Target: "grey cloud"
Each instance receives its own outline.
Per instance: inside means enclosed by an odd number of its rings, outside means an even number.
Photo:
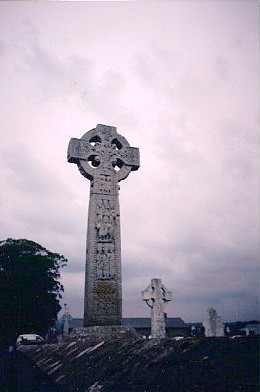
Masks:
[[[75,255],[71,256],[69,259],[69,261],[66,267],[66,272],[69,273],[81,273],[81,275],[84,270],[85,272],[85,260],[84,255],[85,257],[85,250],[83,246],[82,249],[82,253],[78,252],[78,256],[76,259]]]
[[[96,77],[91,86],[90,86],[81,93],[81,97],[83,108],[87,108],[95,113],[100,118],[106,119],[107,118],[118,123],[118,122],[122,122],[129,127],[133,127],[137,121],[137,117],[133,110],[129,108],[125,102],[124,96],[130,87],[127,82],[126,77],[123,73],[118,72],[111,69],[109,69],[100,77]]]
[[[82,98],[85,103],[89,106],[96,111],[100,112],[104,111],[106,112],[117,107],[120,103],[121,94],[125,87],[125,81],[122,75],[118,72],[110,70],[105,73],[101,79],[97,80],[96,86],[94,85],[89,89],[82,93]]]
[[[23,22],[23,26],[25,27],[25,31],[24,31],[26,39],[29,40],[30,40],[31,37],[31,42],[35,42],[36,41],[40,38],[40,34],[39,30],[30,20],[26,19]]]
[[[33,46],[31,55],[24,55],[23,58],[26,68],[22,72],[27,73],[34,72],[34,76],[41,87],[42,92],[48,97],[49,95],[53,96],[63,94],[67,95],[70,94],[79,94],[89,82],[90,75],[92,71],[92,67],[91,62],[87,59],[74,54],[62,61],[39,46]]]
[[[28,21],[24,21],[22,33],[18,36],[16,35],[10,38],[11,42],[8,46],[7,55],[12,65],[10,70],[16,77],[19,75],[22,84],[24,79],[24,89],[25,93],[32,95],[32,91],[36,100],[38,96],[41,101],[45,101],[52,97],[63,95],[79,95],[90,85],[90,81],[93,73],[93,63],[87,58],[74,53],[66,57],[59,57],[54,53],[49,50],[41,43],[41,36],[34,24]]]
[[[139,260],[138,258],[134,258],[131,260],[128,259],[132,256],[128,255],[122,260],[123,262],[122,268],[123,274],[123,278],[124,276],[126,280],[135,278],[148,279],[159,273],[160,275],[163,274],[163,275],[172,274],[172,268],[168,265],[164,264],[163,271],[161,270],[159,262],[158,264],[154,263],[150,260],[149,259],[146,263],[142,261],[143,257],[140,253],[139,255]]]
[[[36,159],[32,155],[27,148],[20,145],[20,148],[14,152],[13,150],[6,151],[4,157],[8,169],[5,173],[4,202],[5,216],[1,216],[4,221],[3,225],[9,232],[9,225],[12,232],[13,220],[15,220],[15,227],[19,228],[23,232],[27,232],[30,239],[40,238],[40,243],[43,241],[50,242],[50,233],[52,233],[53,247],[55,249],[55,242],[72,242],[71,249],[76,255],[80,246],[73,244],[75,235],[84,238],[85,233],[85,210],[81,211],[77,206],[77,211],[78,215],[75,216],[74,203],[75,205],[75,195],[67,185],[62,182],[58,175],[45,167]],[[84,226],[84,233],[80,232]],[[69,204],[72,208],[67,208]]]
[[[124,103],[124,93],[130,88],[127,84],[125,75],[116,70],[113,64],[103,72],[99,73],[90,57],[85,57],[72,52],[72,54],[63,58],[58,56],[42,44],[41,37],[36,27],[31,23],[25,20],[23,34],[19,37],[12,38],[17,40],[14,45],[9,48],[9,60],[12,64],[12,68],[8,70],[12,78],[20,76],[19,85],[21,85],[23,95],[32,99],[38,103],[44,103],[53,98],[63,96],[67,98],[71,96],[77,97],[79,109],[86,113],[93,113],[104,122],[108,118],[116,123],[122,122],[128,126],[132,126],[136,121],[136,114]]]
[[[65,185],[55,173],[46,170],[46,167],[41,164],[32,154],[28,148],[24,145],[20,144],[18,149],[13,149],[12,147],[6,151],[4,151],[2,156],[9,171],[9,175],[12,180],[12,184],[23,192],[30,193],[35,193],[37,197],[44,198],[46,197],[51,198],[59,197],[63,194],[63,198],[70,198],[74,196],[73,192]]]
[[[26,82],[24,89],[31,96],[32,91],[35,98],[39,97],[40,101],[46,101],[51,98],[58,96],[68,96],[73,95],[78,97],[84,111],[96,113],[99,117],[103,118],[110,117],[112,112],[119,113],[115,116],[115,120],[120,120],[130,125],[134,123],[136,115],[130,109],[125,106],[123,99],[123,94],[127,88],[125,76],[121,73],[113,69],[113,65],[104,72],[103,74],[99,75],[91,59],[75,54],[62,58],[57,56],[41,44],[40,35],[35,27],[32,23],[26,22],[24,24],[25,28],[24,37],[20,37],[21,42],[25,41],[27,45],[19,47],[19,39],[17,44],[18,48],[15,61],[13,66],[15,73],[19,73]],[[11,51],[10,56],[15,56]]]
[[[173,49],[166,49],[154,43],[152,43],[146,53],[136,54],[134,61],[135,61],[135,71],[148,88],[154,88],[159,89],[163,88],[166,92],[169,91],[174,94],[175,89],[178,81],[182,80],[184,71],[183,66],[181,53]]]
[[[216,70],[217,74],[221,79],[225,81],[229,78],[230,74],[230,68],[229,63],[227,59],[221,56],[217,56],[215,61],[216,65]]]

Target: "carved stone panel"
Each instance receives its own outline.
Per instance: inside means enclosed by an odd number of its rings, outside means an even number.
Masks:
[[[117,222],[119,218],[119,211],[117,211],[113,200],[106,198],[108,199],[98,199],[97,204],[97,209],[95,227],[97,231],[97,242],[113,242],[115,239],[115,233],[117,225]]]
[[[97,280],[115,280],[117,276],[116,277],[115,256],[115,249],[114,245],[106,244],[98,244],[95,257],[96,272],[96,276]]]

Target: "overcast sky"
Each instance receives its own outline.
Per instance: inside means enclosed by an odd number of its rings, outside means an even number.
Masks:
[[[68,264],[61,275],[65,291],[61,304],[68,303],[72,317],[83,317],[85,250],[89,193],[89,181],[80,174],[76,165],[66,163],[67,146],[71,137],[79,138],[98,124],[114,125],[132,146],[140,149],[141,167],[121,183],[120,197],[121,221],[123,289],[123,317],[148,317],[151,311],[141,299],[141,291],[149,285],[151,278],[160,278],[173,295],[173,300],[165,306],[169,317],[182,317],[186,322],[203,321],[208,307],[214,307],[225,322],[258,318],[258,265],[259,259],[258,236],[258,180],[259,78],[259,5],[257,1],[192,1],[126,2],[0,2],[1,187],[1,238],[27,238],[68,258]]]

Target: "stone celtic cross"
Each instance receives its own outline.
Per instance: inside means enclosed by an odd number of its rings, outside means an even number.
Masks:
[[[85,287],[84,316],[84,326],[111,325],[121,325],[122,313],[122,293],[121,260],[120,219],[118,188],[118,182],[126,178],[130,172],[139,168],[139,149],[130,146],[126,139],[118,134],[115,127],[97,124],[96,128],[86,133],[79,139],[71,139],[68,149],[68,162],[77,163],[80,173],[91,181],[88,219]]]
[[[165,325],[164,302],[171,301],[172,297],[172,293],[162,284],[161,279],[155,278],[151,280],[151,284],[142,292],[142,298],[147,304],[151,309],[151,338],[163,338],[166,336]]]

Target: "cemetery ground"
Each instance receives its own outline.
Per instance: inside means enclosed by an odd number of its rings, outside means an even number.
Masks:
[[[186,338],[144,339],[140,336],[133,334],[118,334],[109,339],[102,340],[96,337],[92,339],[81,338],[77,336],[70,336],[64,341],[58,344],[38,346],[25,346],[17,353],[20,357],[19,361],[25,361],[29,367],[29,372],[38,372],[38,383],[49,383],[49,389],[14,389],[14,391],[29,392],[45,391],[50,392],[93,392],[97,391],[108,392],[239,392],[259,392],[259,336],[246,336],[233,339],[228,337],[218,338]],[[20,375],[14,374],[14,380]],[[5,392],[12,392],[7,388]]]
[[[42,370],[26,355],[22,352],[16,351],[10,354],[7,350],[1,350],[0,355],[0,392],[66,392],[63,387],[57,384]]]

